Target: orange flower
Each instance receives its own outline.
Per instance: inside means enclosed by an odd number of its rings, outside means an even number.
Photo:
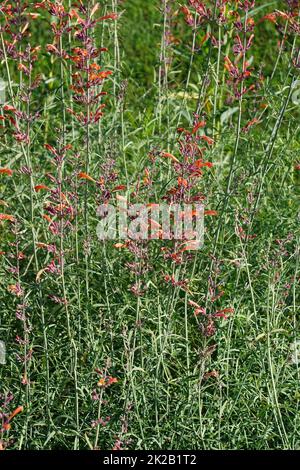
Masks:
[[[118,379],[110,376],[108,377],[101,377],[97,384],[100,387],[108,387],[113,384],[118,382]]]
[[[45,213],[42,217],[50,223],[52,222],[52,220],[50,216],[46,214]]]
[[[15,113],[17,112],[16,108],[12,107],[14,106],[8,105],[4,105],[3,108],[4,111],[13,111],[11,112]]]
[[[117,243],[113,245],[115,249],[116,248],[119,249],[123,248],[127,248],[128,245],[125,243]]]
[[[18,65],[18,70],[24,72],[25,74],[29,74],[29,70],[24,64],[20,63]]]
[[[111,190],[114,191],[118,191],[125,190],[128,188],[124,185],[120,185],[115,187]]]
[[[95,70],[99,70],[102,68],[96,63],[92,63],[90,66],[91,69]]]
[[[178,177],[178,185],[180,186],[184,186],[186,188],[188,185],[188,181],[185,179],[181,177]]]
[[[18,414],[24,410],[23,406],[18,406],[11,414],[8,418],[6,422],[5,424],[4,422],[3,429],[5,430],[9,430],[11,426],[10,425],[10,421]]]
[[[90,181],[95,182],[95,181],[92,177],[87,174],[83,172],[80,172],[78,175],[79,178],[81,179],[85,179]]]
[[[275,24],[277,21],[277,14],[275,13],[271,13],[266,15],[260,19],[260,22],[262,22],[266,20],[267,20]]]
[[[208,40],[211,35],[210,33],[207,33],[201,41],[200,43],[200,47],[202,47],[203,44]]]
[[[200,308],[200,306],[195,302],[191,300],[188,300],[188,303],[192,306],[198,308]]]
[[[114,377],[109,377],[108,380],[108,385],[112,385],[113,383],[117,383],[118,381],[118,379]]]
[[[108,14],[104,16],[103,16],[96,20],[97,22],[99,21],[103,21],[109,19],[110,19],[114,20],[118,18],[118,15],[115,13],[112,13]]]
[[[42,185],[36,185],[34,188],[36,192],[38,192],[42,190],[49,190],[49,189],[46,185],[40,184]]]
[[[199,240],[193,240],[186,242],[182,244],[183,248],[179,251],[180,253],[183,252],[191,250],[198,250],[200,248],[200,244]]]
[[[203,128],[206,124],[206,122],[204,121],[200,121],[197,123],[196,124],[193,129],[192,132],[194,134],[196,133],[198,129]]]
[[[13,172],[11,169],[5,168],[1,168],[0,170],[0,174],[5,174],[9,176],[12,176]]]
[[[211,138],[205,135],[200,136],[201,139],[208,143],[208,145],[212,145],[214,142],[215,141]]]
[[[49,246],[45,243],[39,242],[35,244],[37,245],[36,246],[39,248],[46,248]]]
[[[21,289],[19,284],[15,284],[7,286],[7,290],[12,294],[18,296],[16,297],[21,297],[23,293],[22,289]]]
[[[55,149],[49,144],[45,144],[44,147],[54,155],[57,156],[57,153]]]
[[[50,52],[56,52],[54,53],[59,54],[59,50],[52,44],[48,44],[46,47],[47,51]]]
[[[10,421],[18,414],[23,411],[24,407],[23,409],[23,406],[18,406],[12,413],[9,417],[8,420]]]
[[[100,387],[104,387],[106,384],[106,380],[105,378],[101,378],[98,382],[97,385]]]
[[[199,159],[194,162],[194,166],[198,168],[206,167],[210,168],[213,167],[213,163],[211,162],[203,162],[202,159]]]
[[[211,216],[217,216],[218,214],[218,212],[214,210],[205,210],[204,213],[204,215]]]
[[[168,158],[177,163],[179,163],[179,160],[173,155],[167,152],[161,152],[161,154],[160,155],[165,158]]]
[[[15,220],[14,216],[6,214],[0,213],[0,220],[7,220],[11,222],[14,222]]]
[[[228,313],[234,313],[234,308],[225,308],[223,309],[218,311],[213,315],[218,315]]]
[[[251,127],[255,125],[256,124],[258,124],[262,121],[260,121],[256,118],[255,118],[251,120],[242,128],[242,132],[246,132],[245,133],[249,131]]]

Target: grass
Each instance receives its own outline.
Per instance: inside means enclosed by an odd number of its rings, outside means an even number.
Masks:
[[[154,449],[299,449],[299,370],[297,360],[292,359],[292,349],[299,336],[299,169],[299,106],[292,95],[299,72],[291,63],[300,46],[284,17],[277,17],[277,26],[260,18],[276,10],[287,11],[286,2],[258,2],[248,14],[240,9],[241,22],[252,16],[256,22],[254,43],[246,54],[252,69],[247,85],[255,84],[255,90],[235,99],[224,64],[226,54],[233,61],[232,49],[234,34],[232,19],[219,30],[215,22],[198,29],[196,35],[186,23],[178,1],[172,2],[173,18],[165,17],[159,1],[100,1],[105,12],[118,11],[119,20],[101,22],[92,33],[98,47],[103,44],[109,50],[97,59],[104,69],[113,72],[96,90],[107,90],[105,114],[97,124],[81,125],[69,111],[91,113],[72,98],[70,73],[75,65],[48,52],[45,45],[54,43],[50,27],[39,27],[53,21],[47,11],[39,10],[40,18],[30,22],[30,35],[20,39],[20,51],[28,43],[42,46],[31,76],[19,71],[16,62],[2,53],[0,74],[9,83],[5,102],[24,112],[41,114],[29,124],[19,116],[21,129],[30,135],[30,142],[17,143],[3,105],[0,112],[7,118],[1,131],[0,168],[11,168],[13,175],[0,174],[0,213],[14,215],[15,222],[0,219],[0,338],[7,346],[6,364],[0,364],[1,422],[0,446],[9,449]],[[206,145],[205,160],[215,165],[196,180],[192,194],[205,194],[207,210],[217,210],[217,216],[205,216],[205,246],[177,265],[161,255],[161,246],[172,248],[172,243],[157,241],[136,245],[143,251],[114,248],[115,241],[100,242],[95,231],[99,220],[95,209],[103,200],[103,188],[77,175],[84,171],[94,179],[105,177],[108,188],[122,184],[133,202],[158,202],[178,180],[172,161],[157,157],[152,165],[150,155],[166,151],[182,159],[177,141],[177,127],[193,128],[193,113],[197,110],[206,122],[205,134],[214,138],[214,145]],[[213,312],[228,308],[235,309],[227,318],[215,320],[216,332],[211,336],[204,335],[205,319],[194,315],[191,300]],[[67,194],[67,205],[74,208],[73,214],[50,216],[57,223],[57,231],[50,230],[45,207],[62,203],[62,193]],[[48,144],[62,152],[63,145],[71,143],[61,166],[43,145]],[[41,83],[27,102],[21,97],[36,74],[41,74]],[[202,40],[208,30],[227,40],[219,49]],[[189,279],[188,291],[166,282],[164,276],[174,274],[177,280]],[[63,35],[63,48],[70,51],[70,43],[79,46],[72,33]],[[149,170],[154,184],[148,189],[142,186],[145,170]],[[170,28],[175,40],[166,45],[162,28]],[[53,259],[60,268],[55,274],[45,269]],[[9,430],[8,416],[20,405],[24,411],[11,419]],[[255,117],[260,121],[244,133],[243,128]],[[130,288],[137,283],[142,293],[136,297]],[[33,190],[36,185],[44,185],[54,190]],[[277,44],[288,30],[284,48]],[[169,66],[160,61],[160,57],[171,58]],[[106,169],[113,159],[116,163],[114,169]],[[109,377],[118,379],[108,386]],[[56,256],[48,247],[56,246]]]

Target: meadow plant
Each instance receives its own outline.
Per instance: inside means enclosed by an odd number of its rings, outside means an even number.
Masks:
[[[0,306],[0,340],[7,352],[0,364],[0,450],[9,449],[259,449],[299,449],[298,363],[299,247],[299,102],[300,36],[299,1],[221,0],[148,0],[69,0],[17,1],[3,0],[0,6]],[[128,222],[119,237],[99,237],[99,225],[107,219],[111,207],[119,209],[119,217]],[[178,237],[178,224],[185,220],[185,210],[189,211],[190,228]],[[204,224],[204,243],[195,229],[201,207]],[[166,228],[158,215],[163,206],[170,223]]]

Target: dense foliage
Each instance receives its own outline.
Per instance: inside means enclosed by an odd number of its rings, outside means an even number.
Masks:
[[[3,0],[0,5],[0,356],[0,449],[299,449],[299,356],[299,207],[300,1],[208,0],[45,0],[41,1]],[[151,209],[157,204],[204,204],[205,231],[203,248],[196,250],[191,240],[166,240],[159,224],[156,239],[145,239],[99,240],[97,228],[101,215],[98,208],[126,201],[130,205],[140,203]]]

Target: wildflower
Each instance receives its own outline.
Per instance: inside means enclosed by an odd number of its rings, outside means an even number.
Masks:
[[[18,297],[22,297],[24,294],[24,292],[22,288],[18,282],[17,284],[9,285],[7,288],[10,293],[13,294]]]
[[[218,214],[219,213],[215,210],[205,210],[204,213],[205,216],[217,216]]]
[[[112,450],[122,450],[122,446],[123,444],[121,440],[119,439],[118,438],[115,442],[113,447]]]
[[[200,129],[201,129],[206,126],[206,122],[204,121],[197,121],[192,130],[192,134],[194,134]]]
[[[13,175],[13,171],[11,169],[7,168],[0,168],[0,174],[6,174],[7,176],[11,176]]]
[[[204,307],[200,307],[197,303],[191,300],[188,301],[188,302],[193,308],[194,306],[194,315],[197,316],[200,314],[206,315],[206,309]]]
[[[213,314],[214,317],[225,318],[223,319],[228,319],[227,313],[234,313],[234,309],[232,308],[226,308],[222,310],[220,310],[218,311]]]
[[[211,316],[208,316],[207,321],[203,324],[201,324],[201,329],[205,337],[210,337],[214,336],[216,332],[216,328],[215,323]]]
[[[242,132],[246,133],[249,132],[250,128],[256,124],[258,124],[262,121],[260,121],[256,118],[255,118],[251,120],[242,128]]]
[[[7,214],[0,213],[0,221],[3,220],[3,221],[6,220],[11,222],[15,222],[15,217],[11,215]]]
[[[118,382],[118,379],[112,376],[108,375],[104,372],[98,369],[95,369],[95,373],[96,372],[101,376],[97,383],[98,387],[102,388],[106,388],[112,385],[113,384]]]
[[[6,431],[10,429],[11,425],[10,426],[10,421],[16,416],[23,411],[23,406],[18,406],[10,415],[3,425],[3,426],[2,430],[6,430]]]
[[[178,287],[184,290],[188,290],[188,281],[187,279],[181,280],[176,280],[174,276],[166,275],[165,274],[164,279],[167,283],[171,283],[173,287]]]
[[[81,172],[78,174],[78,178],[83,179],[85,179],[90,181],[95,182],[95,179],[94,179],[90,176],[87,174],[83,172]]]
[[[93,420],[91,424],[91,425],[93,428],[99,425],[103,426],[103,427],[107,426],[107,425],[110,421],[111,420],[110,416],[107,417],[103,419],[103,418],[96,419],[98,420]]]
[[[45,186],[47,185],[39,184],[41,185],[36,185],[34,188],[36,192],[41,192],[39,191],[44,190],[49,191],[49,187]]]
[[[165,158],[171,159],[174,162],[179,163],[179,160],[173,155],[167,152],[161,152],[160,155]]]

